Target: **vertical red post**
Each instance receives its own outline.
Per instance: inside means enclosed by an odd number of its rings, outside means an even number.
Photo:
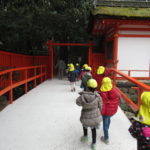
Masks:
[[[9,103],[12,104],[13,102],[13,95],[12,82],[12,72],[10,72],[9,76],[10,82],[10,86],[11,88],[9,92]]]
[[[128,71],[128,76],[131,76],[131,70]]]
[[[91,46],[89,46],[88,55],[88,65],[91,66],[92,66],[92,40],[91,42],[90,40],[89,44],[91,44]]]
[[[149,79],[150,77],[150,58],[149,60]]]
[[[37,72],[37,68],[35,66],[34,71],[34,77],[36,77]],[[37,78],[35,78],[34,81],[34,87],[36,87],[37,83],[36,79],[37,81]]]
[[[25,94],[26,94],[28,90],[27,79],[27,69],[25,69],[25,82],[26,80],[25,87]]]
[[[115,69],[117,69],[118,55],[118,34],[115,34],[114,37],[113,51],[113,62],[114,64],[113,65]],[[114,81],[113,83],[116,87],[116,79],[117,75],[118,74],[114,73],[113,81]]]
[[[143,91],[140,87],[138,90],[138,104],[137,102],[138,106],[139,109],[140,106],[142,101],[141,100],[141,95]]]
[[[52,43],[53,45],[52,40],[49,40],[48,44],[49,54],[49,61],[50,59],[49,65],[50,69],[49,67],[50,71],[50,79],[54,78],[53,77],[53,50]]]
[[[40,75],[42,75],[42,66],[40,66]],[[40,77],[40,81],[42,84],[42,80],[43,76]]]

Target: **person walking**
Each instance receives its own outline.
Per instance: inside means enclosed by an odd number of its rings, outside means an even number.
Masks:
[[[66,68],[66,65],[64,61],[62,60],[58,60],[58,61],[55,67],[57,69],[58,73],[58,77],[61,81],[62,80],[64,76],[64,72]]]
[[[117,92],[115,88],[113,88],[112,82],[110,78],[108,77],[104,77],[102,81],[102,84],[100,88],[100,94],[102,98],[102,104],[103,102],[102,109],[103,126],[103,128],[104,136],[101,137],[101,141],[105,143],[106,144],[110,143],[109,142],[109,129],[111,121],[111,117],[116,113],[118,108],[118,104],[120,97],[119,93]]]
[[[129,128],[129,132],[133,137],[137,139],[137,150],[150,150],[150,92],[144,92],[141,94],[141,98],[142,102],[140,106],[139,111],[137,115],[137,117],[131,119],[132,123],[132,124]]]
[[[89,79],[87,83],[88,91],[84,91],[79,93],[81,95],[76,99],[76,103],[77,105],[82,107],[80,119],[81,122],[83,127],[83,134],[84,134],[81,138],[81,142],[87,142],[88,140],[88,127],[92,128],[91,129],[92,135],[92,141],[91,148],[92,150],[96,150],[96,129],[99,128],[100,123],[102,119],[101,118],[101,114],[100,114],[102,106],[102,102],[101,97],[96,90],[97,86],[97,84],[96,80],[92,79]]]
[[[81,84],[84,89],[85,92],[87,89],[87,82],[88,80],[93,78],[91,72],[91,67],[89,66],[85,68],[85,73],[82,75],[81,80]]]
[[[106,68],[103,66],[99,66],[96,71],[96,74],[94,74],[94,79],[97,81],[98,85],[97,90],[99,91],[100,88],[102,83],[102,79],[105,77],[109,77],[111,75],[112,71],[110,68]]]
[[[75,85],[75,82],[77,77],[77,73],[75,71],[74,65],[72,64],[70,64],[70,66],[68,74],[68,80],[70,81],[71,91],[71,92],[75,91],[74,92],[76,91]]]

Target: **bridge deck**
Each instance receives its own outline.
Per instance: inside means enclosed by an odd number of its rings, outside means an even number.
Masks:
[[[90,150],[90,142],[86,144],[80,143],[80,138],[82,135],[82,128],[81,124],[79,120],[80,112],[81,108],[75,104],[75,100],[78,96],[78,92],[82,90],[77,85],[77,91],[73,93],[70,91],[70,87],[68,81],[53,80],[49,80],[38,86],[27,94],[21,97],[17,100],[11,105],[7,106],[0,114],[0,150]],[[116,115],[113,116],[110,128],[110,144],[106,145],[100,141],[100,137],[103,133],[102,130],[102,126],[97,132],[97,149],[110,150],[136,150],[136,140],[131,137],[128,132],[128,127],[131,125],[124,113],[119,109]],[[91,137],[91,133],[89,131],[89,137]]]

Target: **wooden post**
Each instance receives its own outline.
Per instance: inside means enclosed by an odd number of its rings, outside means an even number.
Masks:
[[[25,95],[28,91],[28,87],[27,82],[27,69],[25,69],[25,82],[26,80],[25,87]]]
[[[40,75],[42,75],[42,66],[40,66]],[[43,76],[40,77],[40,81],[42,84],[43,78],[42,80]]]
[[[91,66],[92,66],[93,61],[92,63],[92,42],[91,40],[89,43],[89,46],[90,44],[91,46],[90,45],[89,47],[88,54],[88,65]]]
[[[114,37],[113,51],[113,65],[116,70],[117,70],[118,54],[118,34],[115,34]],[[118,74],[114,73],[113,81],[113,85],[116,86],[116,79],[117,75]]]
[[[10,82],[10,86],[11,88],[9,92],[9,103],[12,104],[13,102],[13,95],[12,82],[12,72],[10,72],[9,76]]]
[[[53,48],[52,43],[53,45],[52,40],[49,40],[48,44],[49,54],[49,61],[50,61],[49,65],[50,69],[49,67],[50,71],[50,79],[54,78],[53,77],[53,71],[54,73],[53,68]]]
[[[34,71],[34,78],[36,76],[37,72],[37,68],[35,66]],[[34,81],[34,86],[35,88],[37,84],[37,80],[36,82],[37,78],[35,78]]]

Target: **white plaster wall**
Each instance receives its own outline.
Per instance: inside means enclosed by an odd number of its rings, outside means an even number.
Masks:
[[[118,70],[149,70],[150,56],[150,38],[127,38],[122,37],[118,39],[118,61],[119,59],[118,66]],[[147,72],[133,72],[132,71],[131,76],[138,77],[148,77],[149,75],[149,73]]]

